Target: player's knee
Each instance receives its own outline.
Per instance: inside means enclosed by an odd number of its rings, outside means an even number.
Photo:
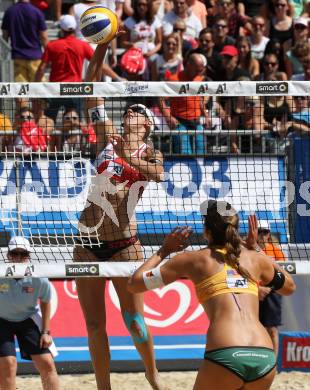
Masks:
[[[101,333],[104,334],[106,333],[105,326],[99,319],[91,318],[93,319],[86,319],[86,326],[89,334],[97,334]]]
[[[124,313],[124,318],[125,324],[128,330],[131,334],[135,342],[140,343],[146,342],[148,339],[148,333],[146,325],[144,320],[141,314],[139,313],[135,313],[131,314],[127,312]]]

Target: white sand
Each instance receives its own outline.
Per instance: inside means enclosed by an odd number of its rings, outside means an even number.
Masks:
[[[278,374],[275,379],[272,390],[310,390],[310,373],[291,372]],[[120,390],[124,389],[129,390],[150,390],[151,388],[146,381],[143,373],[128,373],[124,374],[112,374],[112,390]],[[161,376],[162,381],[165,385],[165,390],[171,390],[180,389],[189,390],[193,388],[194,381],[196,376],[196,372],[163,372]],[[62,390],[95,390],[96,388],[94,377],[95,376],[91,374],[83,375],[61,375],[60,378]],[[39,377],[34,377],[27,376],[23,377],[18,377],[17,384],[17,390],[37,390],[41,389],[41,386]]]

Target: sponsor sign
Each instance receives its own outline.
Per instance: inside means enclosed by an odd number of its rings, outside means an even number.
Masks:
[[[66,264],[65,267],[66,276],[78,277],[79,276],[98,276],[99,274],[99,266],[98,264],[84,263],[75,263],[74,265],[70,264]]]
[[[286,82],[263,82],[259,83],[256,83],[256,93],[259,94],[284,94],[288,93],[288,83]]]
[[[156,290],[146,292],[144,300],[144,310],[146,323],[150,328],[152,335],[156,336],[167,335],[206,335],[209,322],[203,310],[196,297],[195,291],[192,283],[186,280],[180,280]],[[75,280],[53,281],[52,305],[52,314],[51,329],[54,337],[87,337],[85,323],[78,299]],[[107,331],[110,336],[130,336],[121,315],[120,306],[117,294],[113,286],[112,282],[108,281],[105,291],[101,291],[105,296],[107,316]]]
[[[281,266],[285,271],[291,274],[296,274],[296,266],[295,262],[277,262],[277,264]]]
[[[93,93],[93,84],[91,83],[83,83],[85,84],[77,83],[70,83],[64,84],[60,84],[60,95],[68,96],[81,95],[92,95]]]
[[[281,335],[280,340],[280,360],[279,364],[281,369],[286,369],[295,370],[302,369],[300,370],[310,371],[310,332],[301,333],[289,332]]]

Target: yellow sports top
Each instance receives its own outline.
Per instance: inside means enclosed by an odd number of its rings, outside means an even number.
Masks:
[[[234,293],[243,294],[252,294],[258,296],[258,284],[250,280],[245,279],[242,275],[240,275],[236,269],[231,267],[225,263],[222,270],[198,283],[195,286],[197,296],[200,303],[203,303],[215,296],[222,294]],[[221,253],[225,256],[226,252],[225,250],[217,249],[215,250]]]

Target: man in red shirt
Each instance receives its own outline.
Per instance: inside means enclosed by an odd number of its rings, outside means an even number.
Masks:
[[[50,63],[51,71],[49,81],[54,82],[82,82],[82,69],[84,60],[90,60],[94,51],[88,43],[75,37],[75,30],[77,26],[75,18],[71,15],[63,15],[60,19],[60,26],[62,34],[61,38],[49,42],[46,47],[39,66],[35,79],[37,81],[41,81],[47,67]]]

